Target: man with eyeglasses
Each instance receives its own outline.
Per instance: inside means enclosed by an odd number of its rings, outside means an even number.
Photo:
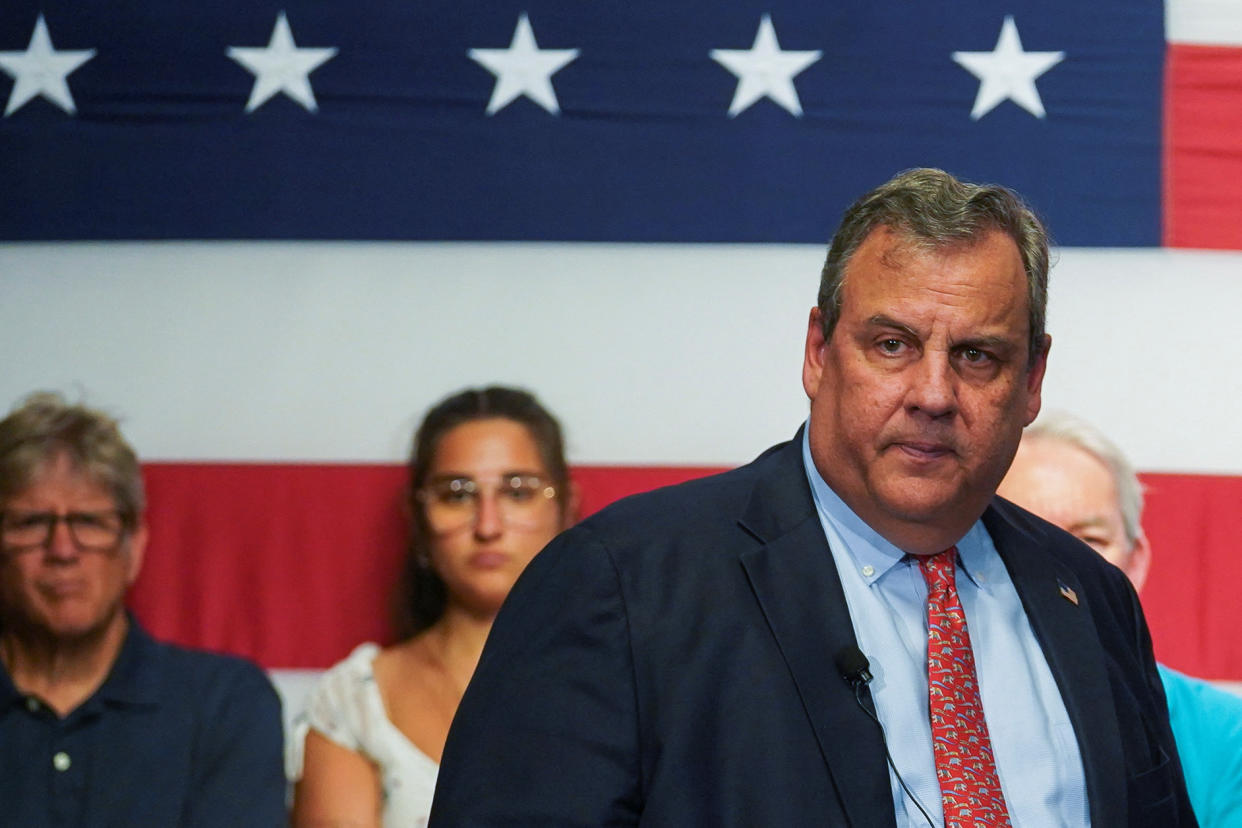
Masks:
[[[139,573],[148,536],[142,517],[144,497],[138,460],[110,417],[51,394],[33,394],[0,422],[0,825],[205,825],[275,826],[285,822],[280,702],[262,670],[241,659],[187,650],[153,640],[124,608],[124,595]]]

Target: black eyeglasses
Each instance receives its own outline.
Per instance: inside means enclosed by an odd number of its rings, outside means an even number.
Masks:
[[[62,522],[67,526],[71,538],[78,549],[96,551],[110,551],[118,546],[124,534],[126,525],[119,511],[114,510],[95,512],[72,512],[61,514],[50,512],[9,510],[0,514],[0,545],[5,551],[22,552],[49,546],[58,524]]]

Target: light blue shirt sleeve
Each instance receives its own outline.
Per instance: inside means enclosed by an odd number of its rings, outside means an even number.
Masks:
[[[1077,740],[1053,676],[1008,573],[981,521],[976,523],[958,543],[957,586],[970,633],[983,705],[999,776],[1014,828],[1074,827],[1090,825],[1084,773]],[[803,459],[817,508],[840,578],[860,648],[869,658],[874,679],[869,686],[894,764],[914,795],[939,827],[944,820],[932,749],[928,705],[926,587],[916,561],[872,530],[829,488],[815,468],[804,433]],[[898,826],[921,826],[927,823],[889,770]]]
[[[1202,828],[1242,828],[1242,698],[1215,687],[1207,682],[1187,676],[1162,665],[1158,665],[1168,704],[1171,723],[1193,810]]]

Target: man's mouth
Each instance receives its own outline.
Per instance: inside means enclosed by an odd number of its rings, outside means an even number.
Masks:
[[[955,451],[949,444],[929,441],[896,441],[893,446],[901,451],[906,456],[917,461],[930,462],[954,455]]]

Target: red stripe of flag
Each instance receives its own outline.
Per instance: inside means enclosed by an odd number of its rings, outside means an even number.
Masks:
[[[186,644],[241,653],[270,668],[322,668],[337,661],[363,640],[389,641],[389,601],[404,552],[405,522],[401,506],[405,471],[397,465],[204,464],[147,463],[151,541],[141,577],[131,594],[131,605],[156,635]],[[1235,592],[1242,579],[1242,556],[1236,553],[1242,530],[1242,478],[1201,475],[1147,474],[1148,504],[1145,523],[1154,548],[1154,562],[1143,596],[1159,657],[1173,667],[1208,678],[1242,680],[1242,613]],[[578,466],[572,472],[581,491],[582,517],[627,494],[700,476],[715,470],[704,468]]]
[[[390,600],[404,553],[406,524],[402,504],[406,470],[400,465],[148,463],[143,466],[148,490],[149,547],[139,580],[130,594],[129,605],[157,636],[189,645],[243,654],[270,668],[314,668],[330,666],[363,640],[389,641]],[[626,495],[708,474],[718,469],[577,466],[572,475],[580,491],[580,516],[585,516]]]
[[[1167,246],[1197,248],[1242,249],[1242,47],[1169,44],[1166,61],[1165,96],[1165,158],[1164,241]]]

